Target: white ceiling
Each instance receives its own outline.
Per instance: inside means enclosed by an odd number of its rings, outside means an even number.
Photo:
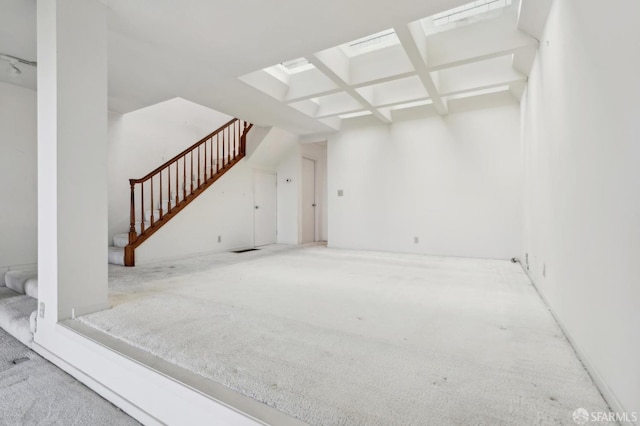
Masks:
[[[347,0],[327,0],[320,2],[297,0],[282,0],[267,2],[263,0],[221,0],[217,1],[195,0],[102,0],[108,9],[109,41],[109,109],[125,113],[175,97],[181,97],[228,114],[252,121],[259,125],[277,126],[301,134],[331,131],[330,126],[242,81],[238,78],[275,64],[299,57],[315,58],[314,54],[385,29],[406,27],[409,23],[465,3],[470,0]],[[36,0],[3,0],[0,4],[0,52],[32,60],[36,59]],[[540,8],[522,6],[519,27],[538,37],[547,12]],[[22,65],[23,74],[16,78],[2,69],[9,64],[0,60],[0,80],[35,88],[35,72]],[[454,60],[456,51],[441,54],[448,61]],[[405,92],[411,81],[397,83]],[[460,78],[453,73],[449,77],[450,82]],[[539,0],[524,0],[533,4]],[[527,71],[515,68],[521,74]]]

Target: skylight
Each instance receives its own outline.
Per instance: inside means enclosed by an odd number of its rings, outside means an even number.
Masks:
[[[449,10],[432,16],[435,26],[443,25],[470,17],[471,16],[478,15],[493,10],[506,7],[506,6],[511,5],[512,0],[478,0]]]
[[[341,119],[346,119],[360,117],[369,115],[373,114],[369,111],[359,111],[357,112],[350,113],[346,114],[344,114],[337,116]]]
[[[512,4],[512,0],[477,0],[466,4],[431,16],[423,19],[421,21],[426,34],[430,34],[448,30],[457,26],[466,24],[477,21],[491,18]]]
[[[393,106],[389,109],[394,110],[399,110],[417,107],[419,106],[423,106],[432,104],[432,100],[422,100],[418,101],[410,102]]]
[[[350,57],[380,49],[400,43],[398,37],[393,29],[388,29],[350,42],[340,46],[345,53]]]
[[[492,94],[507,91],[509,90],[509,85],[503,85],[494,87],[476,90],[466,92],[448,96],[448,100],[460,99],[489,94]]]
[[[315,66],[306,59],[302,57],[291,60],[283,62],[279,65],[283,70],[289,74],[293,74],[315,68],[313,67]]]

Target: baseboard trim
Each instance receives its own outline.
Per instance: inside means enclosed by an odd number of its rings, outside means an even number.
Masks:
[[[524,265],[520,264],[524,272],[527,276],[541,299],[546,306],[572,347],[578,358],[594,383],[612,412],[619,413],[629,413],[620,402],[608,385],[605,380],[587,354],[583,351],[564,324],[558,315],[553,305],[537,285]],[[633,422],[621,422],[620,424],[626,426],[638,426]]]

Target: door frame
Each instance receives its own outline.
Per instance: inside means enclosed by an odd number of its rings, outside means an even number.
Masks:
[[[256,173],[264,173],[273,175],[275,179],[275,198],[274,202],[275,214],[275,240],[274,244],[277,244],[278,240],[278,186],[277,173],[276,171],[261,169],[254,168],[252,175],[252,181],[253,197],[251,207],[253,215],[252,220],[252,244],[253,248],[256,248],[256,222],[255,218],[256,194]]]

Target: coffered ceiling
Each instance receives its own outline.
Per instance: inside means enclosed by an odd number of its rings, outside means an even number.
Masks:
[[[429,105],[445,115],[450,101],[493,91],[507,91],[517,98],[522,91],[551,0],[517,0],[488,19],[468,18],[433,33],[426,29],[423,19],[468,4],[467,0],[351,0],[299,1],[226,0],[213,2],[201,0],[102,0],[107,9],[109,36],[109,108],[123,114],[176,96],[261,125],[277,126],[299,134],[327,132],[339,128],[341,120],[354,115],[371,114],[384,123],[393,119],[393,111],[413,105]],[[36,0],[4,0],[0,5],[0,52],[31,60],[36,60]],[[22,74],[11,73],[9,61],[0,60],[0,80],[35,89],[35,68],[19,64]],[[398,40],[382,47],[354,53],[348,47],[353,42],[390,29]],[[284,75],[269,71],[273,66],[303,57],[311,64],[306,71]]]

